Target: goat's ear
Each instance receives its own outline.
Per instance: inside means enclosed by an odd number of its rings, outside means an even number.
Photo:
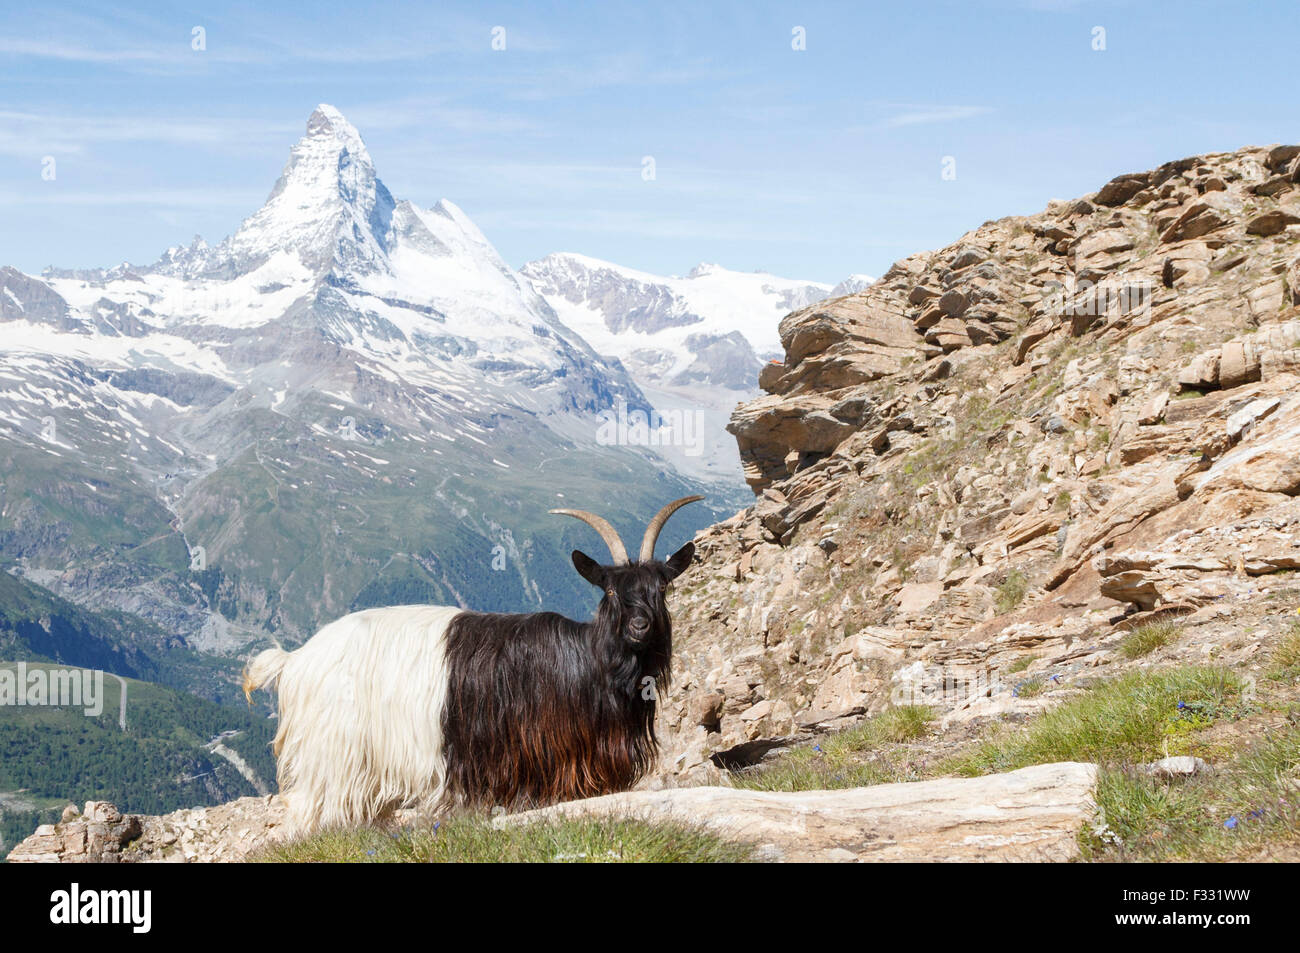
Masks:
[[[675,578],[681,574],[689,567],[695,552],[695,548],[693,542],[688,542],[665,562],[671,578]]]
[[[604,572],[602,568],[595,560],[578,550],[574,550],[571,555],[572,562],[578,573],[587,581],[598,588],[603,588],[604,582]]]

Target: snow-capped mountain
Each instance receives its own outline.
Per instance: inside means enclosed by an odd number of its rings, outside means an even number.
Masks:
[[[836,298],[858,293],[863,291],[874,282],[876,278],[863,274],[853,274],[838,283],[831,291],[827,297]]]
[[[618,359],[656,406],[699,415],[704,432],[716,436],[695,459],[674,459],[679,468],[712,475],[740,475],[741,469],[735,443],[722,429],[735,404],[754,397],[762,362],[783,356],[777,328],[783,316],[827,298],[858,292],[873,280],[856,274],[836,287],[764,274],[732,271],[715,264],[700,264],[683,277],[659,276],[577,254],[559,253],[528,263],[521,270],[568,327],[576,331],[600,353]]]
[[[762,273],[735,272],[713,264],[700,264],[684,277],[658,276],[578,254],[559,253],[528,263],[521,270],[570,328],[580,333],[598,352],[618,356],[637,379],[660,384],[706,384],[742,391],[754,389],[761,361],[782,355],[777,325],[786,314],[828,297],[832,287],[820,283],[792,280]]]
[[[492,413],[495,399],[522,400],[533,410],[600,409],[607,392],[644,403],[620,366],[602,361],[580,337],[568,331],[527,283],[520,280],[463,212],[445,199],[428,211],[394,199],[379,179],[359,134],[334,108],[322,105],[315,111],[265,205],[227,239],[211,249],[199,239],[187,249],[170,249],[155,265],[142,268],[121,266],[97,277],[48,271],[44,284],[67,305],[61,312],[148,341],[190,370],[212,374],[234,386],[255,381],[271,388],[303,383],[301,376],[319,369],[319,361],[287,362],[284,347],[316,347],[318,337],[348,352],[365,372],[402,383],[452,388],[442,422],[471,408]],[[142,348],[120,342],[109,351],[128,363]],[[41,339],[38,349],[48,353],[53,342]],[[225,346],[238,337],[241,347]]]
[[[604,357],[558,318],[546,300],[509,267],[464,213],[446,200],[427,210],[394,198],[382,183],[360,135],[336,109],[317,107],[265,204],[222,243],[171,247],[155,264],[86,272],[49,269],[39,279],[5,267],[0,281],[0,562],[74,600],[131,612],[199,647],[227,650],[277,631],[293,641],[354,606],[402,600],[452,602],[483,609],[521,609],[543,605],[580,612],[591,599],[567,561],[568,549],[600,545],[545,512],[558,500],[604,512],[630,535],[665,499],[695,491],[701,484],[666,467],[658,450],[607,432],[611,414],[650,410],[646,396],[616,359]],[[681,539],[737,502],[710,486],[711,504],[672,528]]]

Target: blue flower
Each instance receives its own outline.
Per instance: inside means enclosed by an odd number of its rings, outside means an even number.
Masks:
[[[374,856],[376,852],[374,849],[369,849],[371,850],[367,850],[367,856]]]
[[[1234,814],[1224,822],[1224,827],[1228,829],[1235,829],[1239,822],[1238,817]]]
[[[1180,711],[1187,707],[1185,702],[1179,700],[1177,707]]]

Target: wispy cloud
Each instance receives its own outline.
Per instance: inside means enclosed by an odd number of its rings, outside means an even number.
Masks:
[[[266,198],[265,192],[256,192],[244,189],[217,190],[205,188],[185,189],[127,190],[122,191],[112,190],[97,191],[66,189],[53,182],[20,191],[0,191],[0,203],[11,205],[51,206],[55,205],[92,207],[109,206],[136,206],[178,208],[223,208],[254,209]]]
[[[735,74],[702,59],[667,67],[637,53],[621,56],[602,55],[577,58],[568,57],[547,65],[536,65],[526,72],[502,72],[499,77],[504,93],[508,98],[521,101],[547,101],[582,95],[590,92],[632,86],[643,88],[688,86],[701,83],[717,83]],[[481,78],[491,81],[491,73]]]
[[[92,143],[121,142],[143,142],[206,145],[228,147],[233,143],[247,143],[254,140],[280,142],[302,129],[302,124],[241,119],[141,116],[95,116],[75,114],[44,114],[0,109],[0,154],[25,157],[48,154],[81,154]]]
[[[147,69],[165,71],[201,68],[210,63],[274,66],[288,64],[373,65],[413,61],[447,54],[485,54],[491,51],[492,29],[481,21],[440,11],[436,21],[425,25],[411,21],[409,31],[384,35],[377,39],[367,35],[348,35],[345,43],[328,33],[321,33],[316,18],[283,16],[275,33],[235,24],[219,24],[198,15],[193,26],[156,22],[141,23],[125,38],[115,23],[80,17],[62,20],[44,35],[0,34],[0,55],[119,67],[131,70]],[[552,42],[537,30],[514,29],[506,32],[507,49],[514,52],[536,53],[554,50]],[[192,29],[203,28],[203,49],[194,49]],[[241,37],[239,44],[226,41],[231,34]]]
[[[915,125],[951,122],[988,114],[994,111],[991,107],[962,105],[935,105],[931,106],[914,106],[904,107],[907,111],[889,117],[882,122],[885,127],[894,128]]]
[[[463,133],[515,133],[544,131],[549,126],[532,117],[495,109],[479,108],[457,104],[448,97],[436,98],[406,98],[408,99],[350,107],[346,111],[347,117],[365,136],[367,132],[378,131],[425,129],[450,130]]]
[[[139,48],[97,48],[64,41],[47,41],[8,36],[0,37],[0,53],[16,56],[34,57],[96,64],[141,61],[155,61],[169,56],[165,51]]]

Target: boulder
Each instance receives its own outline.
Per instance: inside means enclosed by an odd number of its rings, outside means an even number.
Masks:
[[[1097,204],[1114,207],[1123,204],[1143,190],[1150,181],[1150,173],[1120,175],[1105,184],[1096,194],[1094,198]]]
[[[1246,340],[1229,341],[1221,346],[1218,373],[1218,385],[1225,389],[1233,388],[1249,382],[1258,381],[1260,377],[1260,360],[1258,354],[1250,341]]]
[[[1300,155],[1300,145],[1278,145],[1271,148],[1265,156],[1265,165],[1271,171],[1276,172],[1286,168],[1289,163]]]
[[[1300,216],[1279,209],[1275,209],[1256,216],[1249,221],[1246,226],[1247,234],[1267,237],[1279,234],[1290,226],[1300,224]]]
[[[1057,325],[1053,317],[1044,317],[1036,320],[1028,326],[1018,342],[1014,364],[1018,365],[1023,363],[1029,351],[1038,343],[1047,337]]]
[[[939,298],[937,304],[939,309],[947,316],[953,318],[960,318],[970,304],[969,300],[963,292],[954,289],[946,292]]]
[[[912,324],[904,314],[888,310],[867,296],[852,296],[831,300],[791,314],[781,321],[779,329],[782,344],[786,351],[786,365],[793,366],[809,356],[818,354],[837,344],[854,341],[857,345],[873,344],[889,348],[916,349],[921,342]]]
[[[1189,777],[1194,775],[1207,773],[1211,770],[1209,764],[1199,757],[1189,756],[1170,756],[1144,766],[1146,773],[1167,780],[1172,780]]]
[[[984,249],[970,245],[963,245],[956,252],[949,261],[947,267],[953,271],[958,271],[989,259],[989,253]]]
[[[1190,364],[1180,370],[1177,376],[1177,381],[1182,390],[1202,390],[1213,389],[1218,386],[1219,374],[1220,354],[1218,350],[1197,356]]]
[[[1139,411],[1138,420],[1139,425],[1152,425],[1157,424],[1164,418],[1165,410],[1169,402],[1169,395],[1167,391],[1160,391],[1145,402]]]
[[[794,792],[755,791],[720,787],[689,787],[623,793],[563,804],[496,819],[498,826],[525,824],[556,817],[617,817],[678,820],[759,845],[766,858],[790,862],[863,861],[916,862],[953,861],[1067,861],[1079,857],[1079,831],[1097,820],[1092,793],[1096,782],[1096,766],[1065,761],[976,778],[952,778],[849,789]]]
[[[1210,205],[1204,202],[1197,202],[1188,207],[1161,235],[1160,240],[1164,243],[1171,243],[1200,237],[1223,227],[1228,223],[1226,218]]]

